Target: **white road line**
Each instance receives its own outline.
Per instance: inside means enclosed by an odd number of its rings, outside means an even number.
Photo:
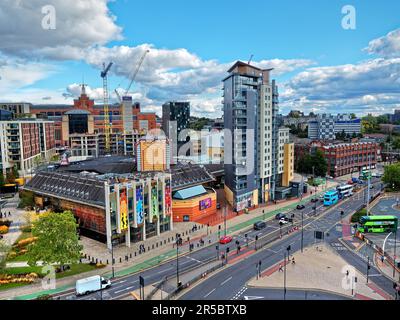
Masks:
[[[117,293],[132,289],[133,288],[134,288],[132,285],[131,287],[127,287],[123,289],[116,291],[113,292],[116,293],[117,295]]]
[[[158,273],[159,274],[169,270],[174,269],[171,267],[169,268],[167,268],[156,273]]]
[[[123,285],[117,285],[119,286],[115,285],[111,285],[113,286],[110,288],[115,289],[117,289],[121,287],[123,287]],[[140,280],[133,280],[135,281],[130,281],[131,284],[138,282]]]
[[[221,283],[221,287],[222,286],[226,283],[232,279],[232,276],[230,277]]]
[[[204,296],[205,299],[207,297],[212,293],[216,290],[214,287],[214,289],[209,292],[209,293]]]

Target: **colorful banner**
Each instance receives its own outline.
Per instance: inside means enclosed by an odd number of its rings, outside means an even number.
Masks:
[[[165,180],[165,215],[170,216],[172,212],[172,206],[171,187],[171,182],[168,178],[168,180]]]
[[[144,213],[143,194],[143,190],[142,186],[136,186],[136,217],[137,217],[136,221],[138,225],[141,225],[143,223],[144,217]]]
[[[127,217],[128,213],[128,209],[127,194],[126,189],[121,189],[120,192],[120,227],[121,231],[124,231],[128,229],[128,221]]]
[[[206,198],[208,199],[204,199],[200,201],[199,200],[199,204],[200,210],[204,210],[211,207],[212,203],[212,202],[211,198]]]
[[[154,216],[158,217],[159,212],[158,203],[158,195],[157,186],[157,182],[153,182],[151,186],[151,207],[150,205],[151,211],[151,216],[154,217]]]

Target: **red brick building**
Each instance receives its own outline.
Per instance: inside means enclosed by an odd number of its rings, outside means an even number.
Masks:
[[[323,152],[328,165],[327,174],[333,177],[337,177],[366,169],[371,165],[373,169],[377,163],[378,155],[380,149],[378,144],[373,142],[358,142],[356,143],[350,143],[330,144],[317,148]]]
[[[66,133],[62,128],[63,116],[66,112],[74,110],[83,110],[93,117],[93,127],[94,133],[104,133],[104,107],[102,104],[96,105],[92,99],[90,99],[86,93],[84,84],[82,87],[82,91],[80,97],[74,100],[73,105],[31,105],[31,113],[36,115],[39,118],[45,118],[54,121],[54,134],[56,146],[58,147],[67,146],[69,138],[63,137]],[[133,103],[132,108],[132,115],[133,129],[140,133],[141,128],[145,127],[149,130],[156,128],[156,117],[155,113],[147,113],[141,112],[140,103]],[[109,114],[111,125],[111,133],[119,133],[123,132],[123,127],[122,110],[120,104],[113,104],[109,106]],[[88,125],[91,129],[92,124]]]

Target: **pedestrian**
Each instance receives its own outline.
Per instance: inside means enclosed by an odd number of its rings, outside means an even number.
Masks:
[[[9,218],[11,216],[11,212],[9,210],[8,214]]]
[[[346,270],[346,276],[349,276],[349,270]]]
[[[282,264],[279,264],[279,272],[283,272]]]
[[[2,215],[3,215],[0,211],[0,219],[2,219]]]
[[[292,260],[292,264],[295,264],[295,258],[293,256]]]

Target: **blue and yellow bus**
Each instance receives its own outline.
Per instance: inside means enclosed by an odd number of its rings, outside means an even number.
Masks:
[[[370,216],[362,216],[359,222],[360,224],[357,229],[359,232],[366,233],[380,233],[393,232],[397,230],[398,224],[398,217],[391,215],[372,215]]]
[[[337,203],[339,199],[339,195],[337,190],[329,190],[331,191],[327,191],[324,195],[324,205],[327,206],[333,205]]]

